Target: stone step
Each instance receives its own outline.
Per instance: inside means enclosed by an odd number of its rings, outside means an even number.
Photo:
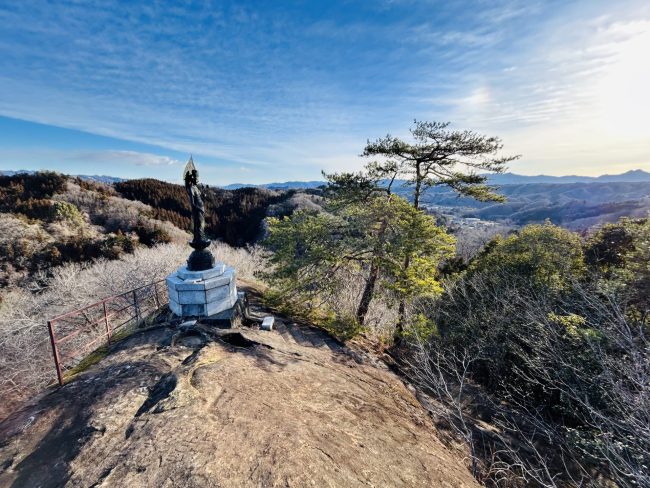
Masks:
[[[336,340],[329,336],[325,336],[324,338],[325,346],[329,348],[330,350],[334,352],[338,352],[342,350],[344,346]]]
[[[276,319],[275,327],[275,331],[288,343],[295,343],[295,341],[282,321]]]
[[[290,335],[296,343],[304,347],[314,347],[314,345],[307,335],[304,334],[300,327],[296,324],[291,323],[287,323],[286,326]]]
[[[312,346],[318,348],[323,348],[327,347],[325,341],[323,337],[324,333],[318,330],[307,327],[297,326],[300,330],[304,337],[311,342]]]

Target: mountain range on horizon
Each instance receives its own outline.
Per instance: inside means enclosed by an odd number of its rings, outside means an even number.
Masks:
[[[80,178],[84,180],[98,182],[107,184],[111,184],[127,180],[124,178],[117,177],[105,175],[72,175]],[[0,176],[13,176],[19,174],[33,174],[39,172],[34,170],[0,170]]]
[[[628,182],[650,182],[650,172],[639,169],[629,171],[619,174],[607,174],[593,177],[589,176],[570,175],[564,176],[538,175],[521,175],[509,172],[500,174],[492,174],[488,175],[488,182],[495,185],[526,184],[543,184],[545,183],[556,184],[589,183]],[[222,186],[221,188],[230,190],[245,187],[254,187],[281,190],[292,189],[303,189],[316,188],[325,184],[325,180],[317,180],[313,181],[296,181],[280,182],[256,185],[237,183]]]
[[[488,174],[488,183],[495,185],[547,184],[599,183],[618,182],[650,182],[650,172],[641,169],[637,169],[618,174],[607,174],[599,176],[589,176],[569,175],[563,176],[541,175],[522,175],[510,172],[499,174]],[[312,180],[310,181],[297,181],[277,182],[261,184],[235,183],[217,187],[228,190],[232,190],[247,187],[252,187],[278,190],[301,189],[314,189],[327,183],[323,180]],[[126,181],[126,178],[104,175],[73,175],[83,179],[109,184]],[[17,174],[32,174],[36,172],[32,170],[0,170],[0,175],[11,176]]]

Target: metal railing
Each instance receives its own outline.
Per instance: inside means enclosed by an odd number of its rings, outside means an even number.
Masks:
[[[136,326],[168,302],[167,290],[164,284],[165,280],[160,280],[102,300],[82,308],[65,313],[50,320],[47,323],[57,377],[59,385],[63,385],[65,372],[76,366],[91,352],[100,347],[101,341],[105,340],[106,344],[110,344],[114,334],[129,325]]]

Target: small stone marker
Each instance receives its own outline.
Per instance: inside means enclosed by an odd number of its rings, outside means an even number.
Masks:
[[[270,331],[273,329],[274,323],[274,317],[272,316],[267,316],[266,318],[265,316],[260,326],[260,330]]]
[[[193,327],[197,322],[197,320],[189,320],[183,322],[179,325],[179,329],[188,329]]]

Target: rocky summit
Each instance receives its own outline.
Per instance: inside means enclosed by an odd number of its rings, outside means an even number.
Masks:
[[[141,487],[267,487],[444,486],[478,486],[456,452],[452,453],[441,443],[429,417],[401,380],[384,366],[345,347],[321,330],[278,320],[273,331],[262,331],[255,328],[221,329],[198,325],[183,332],[169,322],[138,332],[112,347],[106,357],[67,384],[34,400],[0,424],[0,487]]]

